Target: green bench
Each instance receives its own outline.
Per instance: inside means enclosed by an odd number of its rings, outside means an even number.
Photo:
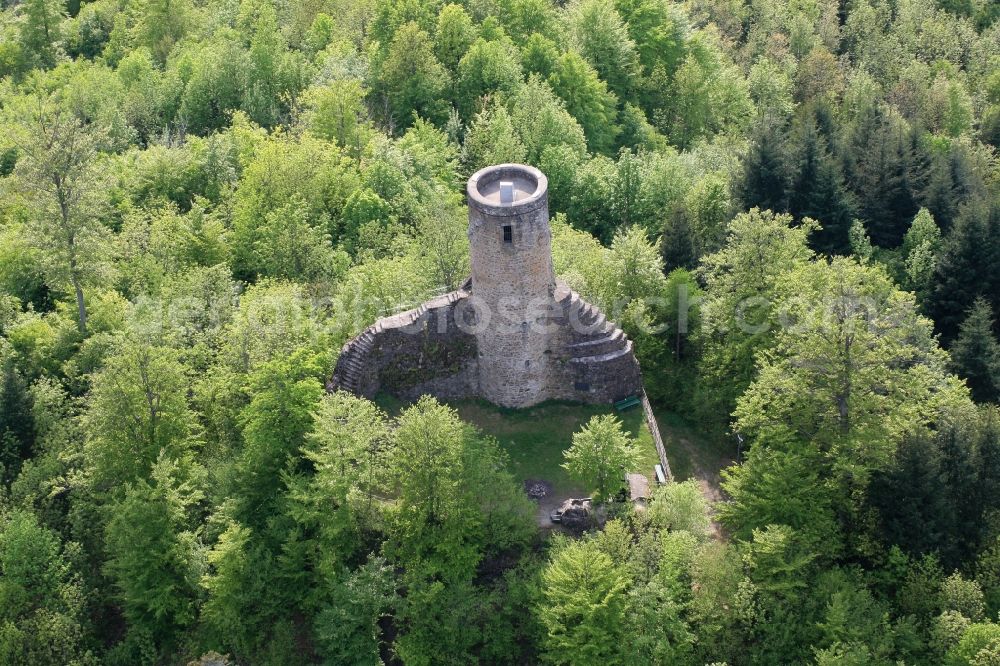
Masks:
[[[641,400],[637,396],[632,396],[616,402],[614,404],[616,411],[622,411],[631,407],[641,404]]]

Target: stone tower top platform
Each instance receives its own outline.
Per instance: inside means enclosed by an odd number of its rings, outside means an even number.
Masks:
[[[538,169],[526,165],[512,164],[502,164],[484,168],[474,174],[468,181],[467,192],[469,206],[491,217],[508,217],[528,213],[547,204],[547,178]]]

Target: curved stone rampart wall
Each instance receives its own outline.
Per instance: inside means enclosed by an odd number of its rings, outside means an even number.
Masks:
[[[476,338],[477,326],[484,323],[477,301],[464,289],[434,299],[413,310],[379,320],[343,347],[329,386],[331,390],[341,389],[370,398],[383,391],[405,400],[414,400],[425,393],[442,399],[491,398],[494,392],[484,390],[484,382],[496,382],[496,374],[480,372],[485,358],[492,358],[480,348],[482,337]],[[558,281],[548,315],[533,322],[534,326],[545,326],[546,373],[538,379],[540,385],[532,389],[533,404],[547,400],[565,400],[596,404],[610,403],[642,392],[641,376],[631,340],[595,306],[589,304],[564,284]]]
[[[465,331],[469,327],[455,319],[468,313],[462,306],[468,299],[468,291],[458,290],[426,302],[417,308],[380,320],[343,346],[328,388],[332,390],[344,390],[370,398],[383,390],[402,399],[413,400],[424,394],[434,395],[442,399],[464,398],[478,393],[478,375],[475,337]]]

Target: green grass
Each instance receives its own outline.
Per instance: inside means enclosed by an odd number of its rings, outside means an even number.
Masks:
[[[523,410],[502,409],[479,401],[457,403],[453,405],[465,421],[475,424],[484,432],[495,437],[509,455],[511,471],[519,479],[543,479],[553,484],[555,495],[571,495],[588,494],[590,490],[579,487],[561,466],[564,461],[563,452],[571,445],[573,434],[581,429],[595,415],[614,413],[613,407],[557,403],[550,403]],[[634,408],[618,414],[626,431],[638,438],[642,459],[640,470],[650,476],[657,459],[651,436],[646,426],[641,409]]]
[[[579,496],[588,494],[591,490],[580,488],[562,467],[564,450],[571,446],[573,433],[578,432],[594,415],[614,413],[622,420],[624,429],[638,439],[641,458],[639,470],[652,480],[654,466],[659,460],[640,406],[616,413],[612,405],[599,406],[552,402],[526,409],[518,410],[500,408],[484,401],[471,400],[450,403],[463,420],[476,426],[484,433],[496,438],[509,457],[511,471],[518,480],[543,479],[553,485],[554,494],[560,496]],[[378,395],[375,402],[383,409],[393,416],[405,408],[405,404],[387,395]]]
[[[735,458],[736,452],[735,444],[730,437],[707,433],[688,422],[684,417],[655,404],[654,410],[674,478],[681,481],[696,477],[699,469],[704,473],[716,473],[731,462]]]

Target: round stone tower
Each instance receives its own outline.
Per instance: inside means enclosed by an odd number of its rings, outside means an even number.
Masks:
[[[487,400],[506,407],[525,407],[544,400],[550,373],[548,312],[552,310],[555,279],[551,254],[551,238],[547,202],[547,178],[537,169],[517,163],[485,167],[470,178],[467,185],[472,292],[477,311],[476,333],[479,361],[480,391]]]

